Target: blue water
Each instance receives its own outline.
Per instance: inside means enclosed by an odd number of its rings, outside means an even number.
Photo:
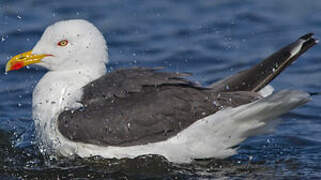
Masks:
[[[84,18],[94,23],[102,31],[108,42],[110,58],[109,70],[133,66],[165,66],[169,71],[190,72],[194,74],[192,79],[206,85],[226,76],[250,67],[279,48],[294,40],[305,33],[314,32],[317,37],[321,37],[321,1],[313,0],[269,0],[253,1],[247,0],[239,1],[235,0],[223,1],[204,0],[200,1],[190,0],[134,1],[126,0],[92,1],[60,0],[34,0],[30,1],[14,0],[0,0],[0,7],[0,179],[36,178],[40,179],[99,178],[149,178],[154,179],[181,178],[217,178],[221,177],[234,178],[269,178],[280,179],[295,178],[299,179],[310,178],[321,178],[321,112],[321,97],[314,97],[311,102],[283,116],[283,120],[274,133],[250,138],[240,145],[237,155],[224,160],[216,160],[184,165],[170,163],[158,156],[144,156],[131,160],[106,160],[99,158],[49,161],[40,154],[34,141],[34,127],[31,118],[31,96],[33,88],[46,71],[37,67],[31,67],[4,75],[5,62],[12,56],[31,49],[40,37],[46,26],[60,20],[75,18]],[[299,89],[313,92],[321,90],[321,47],[318,45],[309,51],[271,83],[277,90],[286,89]]]

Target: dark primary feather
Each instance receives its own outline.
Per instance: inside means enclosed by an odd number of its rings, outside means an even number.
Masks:
[[[292,63],[302,54],[318,42],[312,37],[313,33],[309,33],[299,38],[297,41],[296,41],[282,48],[262,61],[258,64],[247,70],[238,73],[221,81],[214,83],[211,87],[219,91],[250,91],[257,92],[263,88],[288,66]],[[291,57],[291,51],[300,45],[303,41],[303,46],[299,49],[298,53]]]
[[[175,135],[196,121],[213,114],[223,108],[228,107],[235,107],[240,105],[249,103],[261,98],[256,92],[267,84],[284,69],[287,65],[291,63],[300,55],[316,43],[311,34],[307,34],[299,39],[305,41],[302,47],[297,54],[290,58],[289,53],[299,45],[297,41],[283,48],[254,67],[223,80],[215,84],[210,88],[204,88],[185,79],[186,74],[163,72],[158,71],[154,69],[141,68],[123,69],[107,74],[100,78],[90,83],[83,88],[84,92],[81,102],[85,107],[74,111],[65,111],[60,114],[58,118],[58,126],[60,133],[72,141],[108,146],[125,146],[138,145],[165,140]]]

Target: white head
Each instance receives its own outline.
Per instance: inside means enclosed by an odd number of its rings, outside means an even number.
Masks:
[[[106,43],[104,37],[94,25],[85,20],[77,20],[60,21],[46,28],[46,29],[41,38],[32,50],[18,55],[12,58],[7,64],[6,71],[15,70],[19,69],[24,66],[35,63],[46,68],[51,71],[60,71],[87,68],[100,66],[104,66],[108,61],[108,56]]]

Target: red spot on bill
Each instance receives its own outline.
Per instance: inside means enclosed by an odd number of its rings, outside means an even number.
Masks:
[[[24,63],[22,62],[17,62],[13,64],[11,68],[11,70],[17,70],[22,68],[23,66],[24,68]]]

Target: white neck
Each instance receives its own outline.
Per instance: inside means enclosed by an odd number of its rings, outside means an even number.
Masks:
[[[40,143],[45,146],[44,149],[48,149],[48,147],[52,147],[52,149],[55,149],[55,143],[59,143],[57,139],[58,135],[57,126],[56,122],[59,114],[67,108],[72,108],[76,106],[82,95],[82,90],[80,89],[90,82],[100,77],[106,73],[106,69],[104,65],[95,67],[78,69],[69,71],[50,71],[44,75],[44,76],[37,85],[33,92],[32,107],[33,108],[32,113],[33,119],[35,122],[35,126],[37,135],[40,139]]]

